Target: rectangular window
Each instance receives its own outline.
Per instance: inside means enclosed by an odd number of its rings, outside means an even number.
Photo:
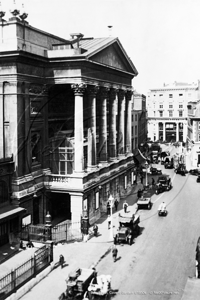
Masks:
[[[160,109],[163,109],[163,104],[161,104],[159,105]]]
[[[25,226],[31,224],[31,216],[29,213],[29,215],[23,218],[22,219],[22,226]]]
[[[173,111],[170,110],[169,113],[169,117],[173,117]]]
[[[200,122],[198,122],[198,130],[200,130]]]
[[[154,118],[156,116],[156,112],[154,110]]]
[[[72,174],[73,170],[74,160],[74,148],[72,147],[60,147],[58,148],[59,154],[59,174],[64,175],[68,174]]]
[[[125,175],[124,180],[125,178],[124,183],[124,187],[126,190],[127,186],[127,175]]]
[[[184,96],[182,95],[184,94],[179,94],[180,97]]]
[[[179,104],[179,108],[183,108],[183,104]]]
[[[135,135],[137,135],[137,126],[135,126]]]
[[[169,108],[172,109],[173,109],[173,104],[169,104]]]
[[[163,111],[161,111],[159,113],[161,118],[162,116],[163,118]]]
[[[198,141],[200,141],[200,134],[198,134]]]
[[[183,110],[179,111],[179,117],[182,117],[183,115],[183,111],[181,111]]]
[[[135,121],[137,121],[137,115],[135,115]]]
[[[98,209],[99,207],[99,192],[96,192],[95,195],[95,209]]]
[[[164,94],[159,94],[159,97],[162,97],[163,95]]]
[[[173,94],[169,94],[169,98],[173,98]]]

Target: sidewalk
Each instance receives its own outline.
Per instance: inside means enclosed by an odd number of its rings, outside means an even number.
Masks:
[[[110,249],[113,243],[113,239],[111,235],[112,231],[108,229],[107,219],[107,215],[105,214],[96,222],[98,226],[99,236],[94,238],[92,228],[90,228],[90,235],[87,242],[79,242],[60,244],[54,246],[54,256],[52,264],[42,272],[32,279],[15,293],[6,299],[18,300],[23,296],[23,300],[28,299],[26,300],[36,299],[43,296],[49,300],[57,299],[66,288],[65,280],[70,272],[78,268],[85,268],[96,267],[103,258],[110,253]],[[139,183],[133,187],[130,195],[120,200],[117,212],[113,207],[113,234],[118,225],[118,216],[119,212],[122,212],[123,203],[125,198],[129,206],[127,210],[131,213],[134,212],[137,199],[137,190],[143,186]],[[0,275],[2,271],[7,273],[12,269],[29,259],[33,254],[35,248],[34,248],[20,252],[4,263],[0,265]],[[65,257],[65,266],[62,270],[58,264],[60,253]],[[31,293],[27,292],[31,289]],[[53,290],[55,293],[51,294]]]

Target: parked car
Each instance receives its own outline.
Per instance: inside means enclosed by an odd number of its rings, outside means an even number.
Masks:
[[[196,181],[199,182],[200,182],[200,176],[199,174]]]
[[[193,175],[197,176],[200,175],[200,169],[192,169],[188,172],[192,175]]]
[[[176,167],[174,171],[178,174],[181,174],[183,176],[187,173],[185,164],[181,163],[179,163],[177,167],[177,169]]]
[[[174,167],[173,161],[172,161],[165,162],[165,166],[164,164],[165,169],[173,169]]]
[[[160,168],[152,167],[150,169],[150,173],[151,175],[155,175],[162,174],[162,170]]]
[[[151,209],[152,205],[151,196],[148,192],[143,192],[142,196],[138,199],[137,203],[138,207],[138,209],[143,208]]]
[[[169,175],[163,175],[159,177],[157,181],[155,192],[157,194],[161,193],[165,191],[169,191],[172,188],[171,179]]]

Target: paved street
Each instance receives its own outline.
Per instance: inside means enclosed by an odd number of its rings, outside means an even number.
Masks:
[[[52,272],[29,292],[20,299],[24,300],[41,299],[46,298],[49,300],[58,299],[61,293],[65,291],[65,280],[70,271],[72,271],[79,267],[90,267],[97,264],[97,271],[101,274],[112,274],[112,287],[115,292],[114,299],[133,299],[133,294],[135,299],[181,299],[188,277],[195,277],[195,250],[197,238],[199,234],[200,220],[198,215],[200,186],[196,182],[196,176],[189,175],[183,176],[175,174],[174,170],[164,169],[164,166],[158,165],[163,169],[163,173],[171,175],[173,187],[172,190],[159,195],[153,195],[152,199],[154,204],[151,210],[138,210],[141,217],[141,232],[140,236],[136,237],[132,246],[124,244],[118,246],[119,252],[119,258],[117,262],[113,264],[111,253],[107,250],[112,246],[110,232],[107,227],[107,220],[105,215],[98,223],[99,229],[99,236],[90,238],[86,244],[85,242],[60,245],[54,247],[54,263],[58,261],[58,257],[62,253],[66,260],[66,266],[61,270],[59,267]],[[166,201],[168,212],[167,217],[158,217],[157,212],[158,205],[163,201]],[[129,210],[133,210],[137,198],[136,191],[126,198],[129,205]],[[114,231],[118,224],[118,212],[114,212],[113,217]],[[120,201],[119,210],[122,209],[123,200]],[[138,184],[137,189],[142,186]]]

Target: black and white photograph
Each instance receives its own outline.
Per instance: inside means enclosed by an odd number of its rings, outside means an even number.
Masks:
[[[0,0],[0,300],[196,300],[200,299],[200,36],[200,0]]]

